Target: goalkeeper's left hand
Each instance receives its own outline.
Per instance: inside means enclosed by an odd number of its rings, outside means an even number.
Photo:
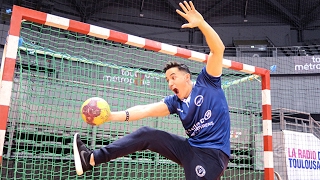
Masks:
[[[182,25],[181,27],[184,28],[191,28],[198,27],[203,21],[204,23],[204,19],[202,16],[195,8],[192,2],[193,1],[189,1],[189,3],[185,1],[182,3],[180,2],[179,4],[182,9],[184,12],[181,11],[177,9],[176,12],[188,21],[188,23]]]

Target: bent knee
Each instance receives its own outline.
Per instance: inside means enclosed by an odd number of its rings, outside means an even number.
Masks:
[[[157,131],[157,130],[148,126],[144,126],[140,128],[137,130],[137,131],[141,133],[149,133],[152,132],[150,133]]]

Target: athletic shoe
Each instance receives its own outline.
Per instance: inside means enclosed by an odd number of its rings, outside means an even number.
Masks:
[[[82,175],[85,172],[92,169],[94,167],[90,165],[90,157],[92,153],[92,150],[88,149],[84,143],[82,142],[78,133],[77,132],[74,136],[73,143],[73,147],[74,159],[76,171],[78,175]]]

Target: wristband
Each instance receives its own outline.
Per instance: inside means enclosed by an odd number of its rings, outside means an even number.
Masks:
[[[126,110],[125,109],[126,117],[125,121],[128,121],[129,119],[129,112]]]

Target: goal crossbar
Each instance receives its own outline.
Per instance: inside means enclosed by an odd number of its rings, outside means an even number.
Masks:
[[[21,25],[21,22],[25,20],[54,27],[108,40],[141,48],[157,52],[180,57],[199,62],[206,63],[208,55],[198,52],[167,44],[147,39],[105,28],[49,14],[33,10],[18,6],[13,6],[10,28],[4,49],[2,61],[2,66],[0,74],[0,156],[0,163],[2,163],[2,159],[5,135],[8,119],[10,104],[11,92],[13,85],[14,70],[16,63],[18,48]],[[274,180],[273,152],[272,147],[272,132],[271,109],[270,80],[270,71],[266,69],[249,65],[226,59],[223,59],[223,67],[234,70],[243,72],[261,77],[262,110],[264,155],[264,179],[269,180]]]

